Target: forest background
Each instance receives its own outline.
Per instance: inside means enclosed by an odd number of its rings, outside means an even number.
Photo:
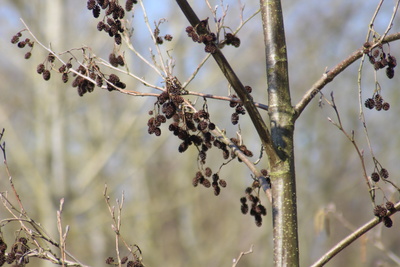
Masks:
[[[57,51],[64,51],[73,47],[90,46],[97,55],[107,58],[114,46],[110,38],[96,30],[96,21],[86,7],[86,1],[60,1],[56,0],[31,2],[5,0],[0,8],[0,43],[1,52],[0,69],[0,127],[6,129],[7,159],[15,183],[26,209],[39,222],[53,235],[57,237],[56,216],[60,198],[64,198],[63,224],[71,226],[67,242],[69,251],[83,262],[93,266],[103,266],[105,258],[114,255],[114,234],[110,228],[111,220],[103,197],[104,185],[108,184],[110,199],[120,198],[123,190],[125,195],[122,231],[126,239],[140,246],[146,266],[225,266],[253,244],[253,253],[241,259],[243,266],[260,266],[260,262],[272,262],[271,218],[269,212],[261,228],[256,227],[252,218],[241,214],[239,200],[251,180],[249,170],[235,161],[222,169],[221,174],[228,182],[228,187],[216,198],[210,190],[193,188],[192,179],[197,169],[195,149],[182,154],[177,153],[178,141],[168,133],[158,137],[147,135],[148,111],[153,108],[154,98],[138,98],[97,89],[81,98],[69,84],[64,85],[59,77],[54,77],[45,83],[35,68],[48,54],[37,46],[30,60],[25,60],[22,53],[9,41],[23,26],[19,18],[23,18],[37,37]],[[320,107],[317,96],[297,121],[295,140],[301,265],[308,265],[354,229],[373,217],[372,210],[357,154],[345,136],[326,119],[335,114],[329,106]],[[310,86],[328,69],[342,60],[364,43],[372,15],[376,7],[375,1],[310,1],[284,1],[283,6],[288,47],[290,83],[293,103],[297,103]],[[366,111],[372,145],[379,160],[393,175],[399,173],[398,130],[399,97],[398,74],[390,81],[383,72],[378,74],[384,98],[390,100],[391,110],[378,112]],[[243,83],[253,87],[253,98],[265,103],[265,67],[262,28],[258,14],[238,34],[241,40],[241,48],[229,47],[223,51]],[[174,2],[155,1],[145,4],[150,22],[164,18],[168,20],[159,29],[175,38],[165,45],[173,49],[177,76],[188,77],[205,55],[202,47],[191,42],[184,30],[189,24]],[[332,260],[331,266],[393,266],[391,251],[399,256],[400,239],[390,230],[379,225]],[[325,94],[333,92],[346,129],[354,131],[360,146],[369,154],[359,116],[357,75],[359,64],[354,64],[323,89]],[[211,59],[200,72],[188,90],[224,94],[228,92],[227,82]],[[229,102],[208,100],[208,108],[216,113],[213,118],[233,137],[238,129],[230,124]],[[138,8],[135,14],[134,41],[142,54],[146,54],[151,41]],[[244,115],[240,122],[241,134],[253,152],[259,151],[258,138],[248,118]],[[383,33],[393,12],[393,2],[386,1],[374,24],[375,30]],[[130,60],[129,52],[125,55],[130,63],[130,70],[156,84],[159,78],[141,62]],[[240,14],[239,1],[223,1],[229,8],[225,23],[233,28],[238,27]],[[363,77],[363,95],[371,98],[375,86],[372,66],[366,65]],[[328,210],[329,230],[319,231],[314,219]],[[200,18],[211,17],[210,11],[203,1],[196,1],[193,6]],[[258,3],[242,2],[246,4],[243,15],[247,18],[258,9]],[[1,192],[9,188],[7,176],[2,169],[0,183]],[[122,78],[129,88],[144,88],[140,84],[128,78]],[[400,44],[396,41],[389,46],[393,55],[400,55]],[[221,163],[217,155],[213,169],[218,169]],[[7,216],[0,206],[0,220]],[[396,33],[399,23],[396,17],[394,28]],[[11,226],[7,234],[12,240]],[[399,222],[394,215],[394,227]]]

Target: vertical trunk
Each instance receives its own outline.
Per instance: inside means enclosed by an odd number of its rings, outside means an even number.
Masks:
[[[61,82],[55,73],[51,72],[52,78],[46,82],[35,74],[35,120],[36,136],[39,141],[37,143],[36,160],[40,175],[35,192],[38,210],[39,220],[46,228],[46,230],[51,237],[57,240],[58,234],[55,212],[49,215],[49,211],[52,211],[59,206],[59,199],[65,196],[65,160],[64,119],[61,112],[62,108],[62,95],[64,90],[59,90]],[[35,12],[40,12],[43,21],[38,22],[38,29],[45,40],[52,40],[52,45],[55,50],[58,50],[63,41],[62,18],[65,17],[62,11],[64,5],[62,0],[46,0],[40,2],[40,8]],[[42,261],[40,266],[54,266],[49,261]],[[46,56],[47,54],[39,55]]]
[[[294,127],[293,110],[290,97],[287,60],[285,36],[284,29],[282,12],[280,0],[260,0],[266,53],[266,64],[268,87],[270,125],[272,141],[279,156],[277,160],[270,158],[271,177],[273,205],[274,266],[299,266],[299,256],[297,226],[296,190],[295,179],[293,140]]]
[[[50,169],[54,184],[53,186],[57,186],[57,198],[60,198],[66,195],[66,191],[65,154],[65,138],[64,134],[65,130],[65,123],[63,113],[63,98],[64,90],[54,90],[52,87],[47,89],[52,92],[48,96],[49,100],[50,120],[49,131],[51,134],[50,140],[51,146],[51,161]],[[46,23],[45,33],[48,40],[52,40],[52,45],[58,49],[62,46],[64,39],[63,27],[64,17],[63,9],[65,8],[65,4],[60,0],[52,0],[47,2],[46,9],[46,13],[47,21],[52,23]],[[53,79],[52,86],[55,83],[61,86],[61,82],[60,79]]]

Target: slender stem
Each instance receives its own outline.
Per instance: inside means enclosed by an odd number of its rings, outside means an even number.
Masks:
[[[336,105],[334,97],[332,91],[331,96],[331,101],[330,101],[324,97],[325,101],[334,109],[336,116],[338,120],[338,123],[334,122],[331,118],[328,117],[328,120],[341,131],[352,144],[357,153],[358,156],[360,160],[363,173],[363,177],[368,188],[373,206],[375,202],[375,193],[373,186],[372,186],[368,177],[364,158],[363,152],[359,147],[355,139],[354,135],[354,131],[350,134],[345,130],[341,121],[341,115],[340,117],[339,111]]]
[[[399,4],[400,1],[398,0],[397,1],[393,11],[392,16],[386,30],[385,31],[381,38],[382,41],[386,36],[392,27],[393,26],[393,22],[396,16],[398,10]]]
[[[140,4],[142,8],[144,20],[151,37],[156,47],[157,53],[158,54],[162,69],[165,75],[169,74],[168,73],[167,69],[166,69],[163,57],[158,44],[157,43],[156,38],[154,35],[150,25],[148,19],[147,13],[142,0],[141,2],[140,0]],[[162,76],[161,73],[160,76]]]
[[[130,40],[130,36],[127,32],[122,35],[123,39],[129,50],[133,52],[137,57],[152,69],[161,77],[162,77],[162,75],[160,71],[155,65],[151,63],[141,54],[136,50],[132,43],[131,38]]]
[[[249,250],[245,252],[241,252],[237,259],[234,259],[234,263],[233,263],[232,267],[236,267],[240,260],[243,256],[249,254],[253,252],[253,244],[252,244]]]
[[[210,57],[211,54],[207,54],[197,67],[196,69],[191,75],[188,79],[188,80],[183,83],[182,88],[186,88],[190,83],[196,76],[200,70],[206,62]]]
[[[367,40],[365,41],[368,41],[370,36],[372,32],[375,32],[373,28],[375,19],[376,19],[377,15],[378,15],[384,1],[385,0],[380,0],[380,2],[379,2],[375,11],[371,19],[369,26],[368,34],[367,35]]]
[[[205,93],[203,93],[192,91],[188,91],[187,95],[192,95],[201,97],[206,98],[208,98],[220,100],[232,102],[242,103],[242,101],[240,99],[227,96],[222,96]],[[254,104],[256,107],[267,111],[268,110],[268,106],[264,104],[256,102],[254,102]]]

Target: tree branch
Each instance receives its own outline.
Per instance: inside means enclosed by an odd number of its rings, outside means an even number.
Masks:
[[[332,259],[332,258],[344,249],[351,244],[365,233],[372,229],[382,221],[380,218],[376,217],[375,218],[371,220],[346,237],[340,242],[338,243],[330,250],[317,261],[310,267],[317,267],[322,266]],[[400,211],[400,202],[398,202],[395,206],[393,211],[389,211],[387,215],[388,216],[390,216],[399,211]]]
[[[306,93],[303,97],[295,107],[295,120],[297,119],[305,108],[319,91],[321,90],[329,83],[339,74],[358,59],[361,58],[364,53],[364,46],[358,49],[345,59],[330,70],[324,73],[320,79],[312,85],[312,86]],[[375,42],[369,42],[371,48],[375,47],[379,44],[384,43],[388,43],[400,39],[400,32],[389,35],[387,35],[383,40],[379,40]]]
[[[244,106],[248,112],[253,124],[254,125],[261,140],[268,156],[274,160],[277,160],[277,154],[272,144],[271,136],[269,131],[257,108],[254,103],[252,98],[246,90],[240,80],[235,73],[226,59],[222,52],[217,48],[215,53],[212,54],[219,67],[232,87],[235,91],[239,98],[241,99]],[[194,28],[201,22],[189,4],[186,0],[175,0],[184,14],[190,23]]]

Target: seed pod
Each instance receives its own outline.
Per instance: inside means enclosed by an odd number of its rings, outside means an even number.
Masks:
[[[65,83],[69,82],[68,81],[68,74],[67,73],[63,73],[62,76],[62,81]]]
[[[24,57],[25,59],[29,59],[31,56],[32,55],[31,52],[27,52]]]
[[[373,172],[371,175],[371,177],[372,181],[377,182],[380,180],[380,177],[378,173],[377,172]]]
[[[388,102],[384,102],[382,105],[382,109],[386,111],[390,109],[390,104]]]
[[[383,222],[385,226],[385,227],[390,228],[392,227],[393,223],[393,222],[390,217],[386,216],[384,217],[383,218]]]
[[[114,53],[111,53],[109,56],[109,63],[114,67],[118,67],[118,61]]]
[[[117,61],[120,66],[124,66],[125,64],[123,57],[120,55],[117,57]]]
[[[380,170],[380,175],[385,179],[389,178],[389,171],[388,173],[387,169],[383,168]]]
[[[235,37],[234,38],[232,42],[232,45],[237,48],[239,47],[241,42],[239,38]]]
[[[117,35],[116,33],[114,39],[116,44],[119,45],[122,43],[122,39],[121,35],[117,33]]]
[[[224,188],[227,186],[227,182],[223,179],[220,179],[219,181],[219,185]]]
[[[389,54],[388,57],[388,66],[392,68],[395,68],[397,66],[397,62],[395,57]]]
[[[93,10],[96,5],[96,1],[94,0],[88,0],[87,3],[87,9],[89,10]]]
[[[386,68],[386,76],[390,79],[392,79],[394,76],[394,68],[393,68],[389,66],[390,67]]]
[[[172,35],[168,34],[167,33],[164,37],[165,40],[167,41],[171,41],[173,39]]]
[[[105,262],[107,263],[105,264],[110,264],[114,263],[114,258],[112,257],[108,257]]]
[[[100,10],[101,11],[99,6],[97,5],[95,5],[92,11],[94,18],[98,18],[100,14]]]
[[[385,205],[386,207],[389,211],[393,211],[394,207],[394,203],[390,201],[387,201]]]
[[[18,43],[19,41],[19,36],[15,35],[14,35],[11,40],[11,43],[14,44]]]
[[[44,72],[42,74],[44,80],[48,81],[50,79],[51,75],[49,70],[44,70]]]
[[[135,0],[127,0],[126,3],[125,8],[127,12],[128,10],[128,12],[132,10],[133,6],[133,4],[135,4],[138,2]]]
[[[50,63],[53,63],[55,61],[55,57],[54,54],[50,53],[49,52],[47,59]]]
[[[234,112],[231,116],[231,123],[234,125],[238,124],[239,118],[239,114],[235,112],[235,114]]]
[[[373,109],[375,106],[375,100],[372,98],[368,98],[367,100],[366,98],[365,104],[364,102],[365,107],[369,109]]]
[[[220,194],[221,188],[217,185],[218,186],[214,187],[214,195],[217,196]]]
[[[248,205],[247,204],[243,204],[241,207],[241,211],[243,214],[247,214],[249,209]]]

